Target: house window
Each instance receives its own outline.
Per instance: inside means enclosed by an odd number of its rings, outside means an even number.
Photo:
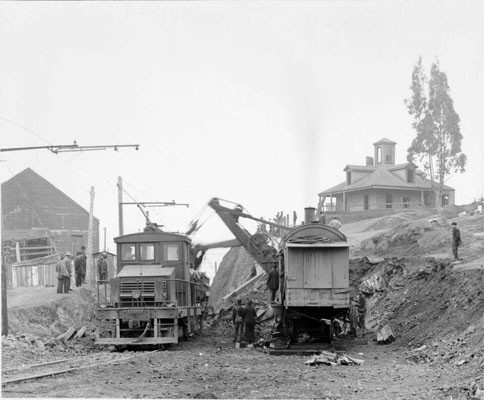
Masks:
[[[402,198],[403,208],[409,208],[410,204],[410,200],[409,197],[404,197]]]
[[[346,174],[346,181],[347,185],[351,185],[351,171],[347,171]]]
[[[369,210],[369,196],[370,195],[366,194],[364,196],[364,210]]]
[[[414,183],[415,179],[415,174],[413,169],[407,169],[407,182],[410,183]]]
[[[376,150],[376,164],[381,163],[381,147],[377,147]]]
[[[387,193],[386,196],[386,208],[390,209],[392,208],[393,196],[391,193]]]
[[[449,204],[449,195],[442,195],[442,207],[443,207]]]

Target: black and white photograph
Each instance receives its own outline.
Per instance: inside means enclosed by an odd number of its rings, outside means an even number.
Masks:
[[[344,0],[174,1],[0,1],[0,214],[2,398],[261,399],[384,400],[484,400],[484,1],[475,0]]]

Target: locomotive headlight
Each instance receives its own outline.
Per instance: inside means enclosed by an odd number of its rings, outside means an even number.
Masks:
[[[135,299],[139,299],[141,295],[141,292],[138,290],[133,290],[132,293],[132,297]]]

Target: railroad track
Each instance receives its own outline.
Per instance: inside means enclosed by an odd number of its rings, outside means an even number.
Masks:
[[[44,377],[52,376],[109,364],[126,362],[135,358],[142,357],[161,351],[161,349],[149,352],[138,352],[127,355],[124,353],[98,353],[77,357],[24,366],[2,370],[2,386],[13,383],[30,380],[40,379]]]

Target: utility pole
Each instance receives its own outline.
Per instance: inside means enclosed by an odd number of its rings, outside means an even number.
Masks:
[[[117,184],[118,190],[118,211],[119,231],[119,236],[121,236],[124,234],[123,225],[123,190],[122,179],[119,175]]]
[[[47,149],[48,150],[55,154],[66,152],[90,151],[105,150],[111,148],[117,151],[121,148],[130,147],[134,147],[137,151],[141,145],[137,144],[117,145],[105,145],[79,146],[75,140],[72,145],[60,145],[38,146],[25,147],[7,148],[0,148],[0,152],[9,152],[31,150]],[[2,331],[2,335],[8,335],[8,315],[7,292],[7,278],[8,280],[6,261],[4,256],[3,241],[4,236],[3,225],[2,195],[1,184],[0,182],[0,251],[1,273],[1,299]],[[92,262],[92,238],[91,240],[91,249],[89,254],[88,252],[88,262],[90,257]],[[93,188],[92,191],[94,193]]]
[[[3,237],[3,226],[4,228],[3,220],[2,199],[1,186],[0,182],[0,251],[1,273],[1,289],[2,293],[1,297],[2,317],[2,335],[8,335],[8,322],[7,291],[7,264],[6,255],[4,254]]]
[[[106,251],[106,233],[107,229],[108,228],[104,227],[104,242],[103,251]]]
[[[93,261],[93,217],[94,199],[95,193],[94,188],[95,187],[91,186],[90,195],[90,209],[89,214],[88,237],[87,249],[86,270],[86,280],[89,284],[94,285],[95,283],[95,277],[96,275],[94,270]]]

